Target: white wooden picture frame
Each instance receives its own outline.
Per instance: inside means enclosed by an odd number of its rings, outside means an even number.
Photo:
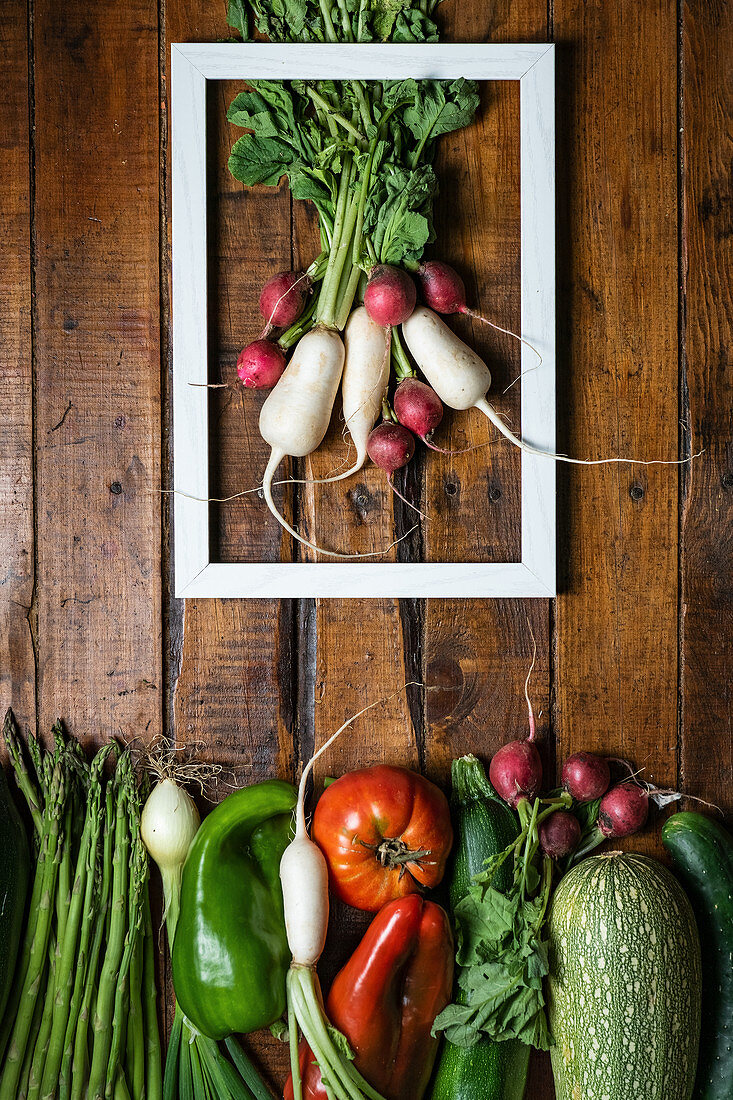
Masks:
[[[501,563],[257,562],[225,563],[210,560],[207,390],[196,385],[207,382],[206,85],[207,80],[300,79],[454,79],[461,76],[479,81],[511,80],[520,82],[521,332],[543,355],[540,369],[529,371],[536,361],[530,348],[522,347],[521,424],[523,437],[541,449],[555,450],[555,141],[554,46],[546,44],[511,45],[470,44],[380,45],[224,43],[172,45],[173,351],[174,475],[175,498],[175,593],[177,597],[338,598],[403,597],[553,597],[556,593],[555,462],[523,453],[521,460],[521,561]]]

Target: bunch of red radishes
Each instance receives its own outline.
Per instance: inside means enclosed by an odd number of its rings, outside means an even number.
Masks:
[[[556,859],[580,856],[607,839],[618,839],[637,833],[647,822],[650,795],[648,788],[630,777],[631,769],[625,762],[607,758],[581,750],[567,758],[562,768],[562,788],[573,799],[573,806],[556,810],[542,821],[539,828],[540,845],[544,854]],[[534,725],[531,721],[529,736],[523,740],[512,741],[497,751],[490,763],[490,779],[499,796],[514,808],[523,798],[531,802],[538,797],[542,786],[542,763],[535,743]],[[615,762],[627,769],[627,778],[612,785],[611,766]]]
[[[308,273],[281,272],[265,282],[258,305],[266,324],[261,336],[243,349],[237,360],[237,377],[245,387],[263,389],[274,387],[286,369],[286,349],[281,342],[283,331],[295,325],[303,316],[312,282]],[[431,447],[430,436],[443,418],[443,403],[435,390],[415,377],[412,367],[406,366],[412,373],[397,383],[392,404],[394,419],[390,416],[380,425],[373,427],[388,390],[385,383],[378,394],[377,413],[368,429],[365,449],[355,440],[358,452],[366,451],[375,463],[391,475],[414,455],[415,435]],[[365,290],[363,306],[370,320],[387,334],[383,354],[387,360],[392,331],[411,317],[417,304],[417,290],[414,280],[405,270],[389,265],[377,265],[371,270]],[[423,299],[427,306],[441,314],[470,313],[465,303],[465,289],[462,279],[450,266],[438,261],[428,261],[420,266],[417,275]],[[360,363],[364,381],[362,400],[371,392],[374,371]]]
[[[391,488],[394,472],[407,464],[415,453],[416,437],[438,451],[429,438],[443,418],[444,405],[460,411],[476,406],[516,445],[527,451],[534,449],[512,434],[486,399],[491,382],[490,370],[477,354],[455,335],[438,314],[465,313],[491,324],[466,307],[464,282],[450,266],[436,260],[423,263],[415,273],[425,305],[418,305],[418,286],[407,270],[380,263],[369,271],[361,305],[349,312],[342,334],[320,318],[320,295],[308,296],[319,275],[318,260],[304,273],[282,272],[266,282],[260,297],[260,309],[266,324],[261,336],[242,350],[237,362],[238,379],[245,387],[273,389],[260,410],[260,433],[272,450],[262,482],[263,496],[276,519],[300,542],[331,556],[350,557],[307,541],[287,523],[274,504],[271,491],[274,472],[285,456],[304,457],[316,450],[325,435],[340,387],[344,420],[357,456],[348,469],[324,481],[339,481],[359,471],[368,457],[386,473]],[[289,362],[285,352],[294,345]]]
[[[237,363],[238,378],[245,387],[273,389],[260,410],[259,431],[272,450],[262,480],[263,496],[272,514],[295,539],[314,550],[335,557],[360,557],[384,553],[387,548],[367,554],[345,554],[324,548],[301,536],[282,516],[272,498],[273,475],[284,457],[303,458],[317,449],[326,435],[339,388],[342,396],[344,421],[356,453],[354,462],[346,470],[322,481],[341,481],[360,470],[368,457],[384,471],[394,492],[393,475],[414,457],[416,437],[437,451],[429,438],[443,418],[444,406],[457,410],[479,409],[511,444],[530,454],[577,464],[637,461],[627,458],[580,460],[536,448],[513,433],[487,399],[492,375],[483,360],[449,328],[439,314],[463,313],[498,328],[466,306],[464,282],[453,268],[441,261],[426,261],[415,272],[424,304],[419,304],[417,283],[405,269],[379,263],[369,271],[361,305],[343,315],[343,336],[331,320],[332,310],[321,304],[324,292],[308,298],[311,287],[322,275],[319,258],[304,273],[282,272],[266,282],[260,297],[260,309],[266,323],[260,338],[243,348]],[[293,353],[286,363],[286,351],[294,345]],[[397,387],[391,389],[392,374]]]

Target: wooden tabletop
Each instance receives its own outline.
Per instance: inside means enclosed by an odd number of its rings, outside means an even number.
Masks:
[[[170,455],[169,125],[167,108],[169,43],[226,37],[223,0],[130,0],[126,3],[6,0],[0,7],[2,186],[0,190],[2,400],[0,404],[0,705],[12,705],[21,724],[47,731],[58,714],[90,744],[110,736],[202,742],[202,757],[223,763],[238,781],[296,774],[304,758],[350,714],[411,680],[421,683],[369,713],[326,760],[321,775],[385,759],[418,767],[444,782],[453,756],[471,749],[484,756],[526,727],[522,691],[535,636],[539,652],[532,687],[547,767],[579,747],[629,758],[655,783],[682,789],[733,811],[733,719],[730,687],[733,560],[731,217],[733,6],[718,2],[566,0],[448,0],[438,13],[446,40],[557,42],[558,376],[559,450],[586,458],[622,454],[673,460],[704,450],[689,466],[615,466],[558,469],[560,595],[556,601],[178,602],[171,597],[169,477]],[[440,254],[462,268],[474,303],[495,318],[515,318],[518,300],[516,99],[510,89],[489,99],[477,131],[452,136],[441,151]],[[225,174],[225,155],[234,134],[222,119],[232,89],[227,85],[211,96],[215,191],[212,372],[230,376],[238,348],[256,334],[256,290],[269,273],[309,262],[314,245],[312,216],[286,190],[246,193]],[[425,558],[486,552],[485,530],[516,554],[519,456],[504,445],[459,456],[423,457],[406,485],[437,518],[420,533]],[[301,494],[299,520],[330,543],[377,546],[399,517],[376,470],[352,485]],[[289,555],[293,549],[257,500],[212,513],[219,553]],[[243,462],[243,437],[260,461],[239,405],[213,400],[222,448],[213,458],[219,487],[254,485],[260,471]],[[511,376],[513,343],[467,325],[464,331]],[[456,421],[442,438],[455,448],[486,440],[485,425],[472,415]],[[275,1081],[282,1079],[283,1052],[269,1039],[258,1048]],[[537,1059],[529,1097],[552,1097],[547,1064]],[[344,935],[332,952],[331,970],[353,942],[359,926],[341,913]],[[633,846],[660,855],[658,819]],[[322,475],[332,452],[301,467]]]

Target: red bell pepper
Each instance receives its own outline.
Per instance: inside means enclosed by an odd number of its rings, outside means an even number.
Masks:
[[[327,1013],[331,1022],[346,1036],[355,1054],[355,1067],[388,1100],[421,1100],[427,1088],[439,1042],[431,1036],[432,1021],[450,1000],[453,976],[453,940],[447,915],[441,907],[414,894],[387,903],[375,917],[351,958],[336,976],[327,999]],[[320,1072],[307,1045],[301,1043],[300,1058],[304,1100],[327,1100]],[[293,1100],[292,1082],[288,1079],[284,1100]]]

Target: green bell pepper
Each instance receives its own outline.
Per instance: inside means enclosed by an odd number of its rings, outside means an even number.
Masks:
[[[218,1040],[235,1033],[247,1033],[273,1023],[286,1010],[285,983],[291,958],[286,936],[279,872],[280,859],[292,836],[292,819],[298,793],[291,784],[278,780],[268,780],[231,794],[204,819],[191,845],[183,871],[180,910],[172,954],[174,988],[179,1005],[192,1024],[206,1036]]]

